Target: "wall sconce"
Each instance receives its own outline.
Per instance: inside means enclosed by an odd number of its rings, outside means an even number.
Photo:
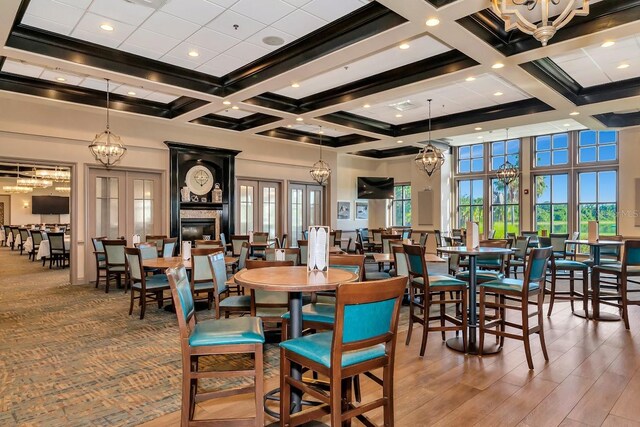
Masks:
[[[24,202],[23,205],[24,209],[28,209],[29,207],[29,202]]]

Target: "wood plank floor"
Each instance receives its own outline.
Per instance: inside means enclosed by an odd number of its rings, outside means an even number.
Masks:
[[[404,346],[405,333],[399,334],[395,375],[395,418],[397,426],[577,426],[640,426],[640,307],[631,307],[631,331],[626,331],[622,322],[600,322],[588,321],[572,315],[568,303],[556,303],[552,318],[545,318],[545,328],[550,360],[545,363],[537,338],[532,341],[535,370],[528,370],[521,341],[507,340],[503,351],[499,355],[482,357],[461,355],[446,348],[437,332],[430,335],[425,358],[418,357],[421,328],[415,328],[410,346]],[[223,399],[198,406],[197,418],[243,416],[254,411],[251,396]],[[179,424],[179,412],[148,422],[145,427],[174,426]],[[379,388],[369,380],[363,379],[364,400],[377,396]],[[264,385],[266,390],[276,387],[279,379],[273,378]],[[381,412],[375,412],[374,420],[381,424]]]

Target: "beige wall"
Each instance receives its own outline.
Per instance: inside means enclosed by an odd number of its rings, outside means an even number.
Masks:
[[[640,127],[636,127],[631,129],[622,130],[619,135],[619,205],[618,209],[619,213],[619,217],[618,222],[619,232],[625,236],[634,237],[640,237],[640,227],[635,225],[636,220],[636,216],[640,215],[640,194],[636,194],[635,184],[635,180],[640,178]]]

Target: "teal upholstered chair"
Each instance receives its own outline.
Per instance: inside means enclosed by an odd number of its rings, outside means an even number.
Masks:
[[[227,271],[224,254],[223,252],[218,252],[207,255],[207,259],[211,272],[214,290],[213,294],[215,305],[216,319],[220,319],[222,312],[227,319],[231,313],[235,313],[242,314],[250,312],[250,307],[251,299],[249,295],[236,295],[230,296],[227,283]]]
[[[96,266],[96,278],[95,285],[96,289],[99,286],[100,278],[106,278],[106,256],[104,251],[104,247],[102,241],[107,238],[104,236],[99,237],[95,237],[91,238],[94,250],[94,254]]]
[[[144,259],[140,248],[126,248],[124,249],[129,282],[131,293],[129,315],[132,315],[135,300],[138,300],[141,308],[140,319],[144,319],[147,303],[151,301],[157,302],[159,308],[161,309],[165,300],[164,291],[169,289],[168,277],[164,274],[158,274],[151,276],[147,276],[144,271],[142,263]],[[151,243],[150,248],[157,254],[157,247]]]
[[[640,292],[638,279],[632,280],[629,278],[640,276],[640,240],[626,240],[624,246],[624,253],[621,263],[612,263],[602,264],[593,268],[592,277],[593,303],[595,308],[601,303],[615,307],[621,310],[623,319],[626,329],[630,329],[628,310],[628,305],[640,305],[640,298],[629,299],[630,294],[636,293]],[[600,292],[602,274],[615,275],[618,286],[616,292],[604,294]],[[636,285],[634,289],[629,289],[629,282]]]
[[[621,260],[621,246],[615,245],[609,246],[605,245],[600,247],[600,265],[609,264],[619,264]],[[620,235],[613,236],[600,236],[600,240],[604,240],[617,241],[622,242],[624,238]],[[594,265],[593,255],[590,259],[584,260],[584,263],[591,267],[595,266]]]
[[[551,246],[554,254],[554,258],[559,259],[565,259],[567,256],[567,251],[566,242],[569,238],[569,233],[553,233],[549,235],[549,237]],[[540,247],[544,247],[542,244]]]
[[[231,235],[232,255],[235,256],[239,256],[241,248],[242,248],[244,241],[248,244],[250,239],[248,235]]]
[[[551,273],[551,277],[546,279],[550,286],[544,290],[550,297],[547,316],[551,316],[555,300],[570,300],[572,313],[574,310],[574,301],[581,300],[583,304],[583,309],[588,317],[588,272],[589,268],[587,264],[579,261],[555,257],[556,252],[554,249],[554,254],[549,265]],[[569,289],[565,291],[558,290],[556,286],[558,279],[563,279],[569,281]],[[575,283],[579,278],[582,282],[582,293],[575,290]],[[580,277],[576,277],[576,272],[581,272]]]
[[[460,312],[466,313],[467,297],[467,283],[463,281],[447,275],[437,275],[429,276],[425,258],[425,249],[418,245],[408,245],[404,244],[403,248],[406,255],[409,278],[409,303],[410,307],[409,320],[409,326],[407,334],[406,345],[410,344],[414,323],[422,324],[423,330],[420,354],[423,358],[426,348],[428,333],[434,331],[440,331],[444,342],[446,331],[456,331],[456,334],[462,331],[464,343],[466,347],[467,323],[466,315],[459,319],[446,313],[446,305],[454,304],[456,307],[461,306]],[[430,309],[432,305],[439,305],[439,314],[431,316]],[[436,320],[440,321],[440,326],[434,326],[430,322]],[[446,322],[451,324],[447,327]]]
[[[298,240],[297,243],[298,243],[298,247],[300,250],[300,265],[305,265],[306,267],[308,260],[308,240]]]
[[[216,290],[213,281],[213,273],[209,263],[208,256],[215,253],[223,253],[223,248],[195,248],[191,250],[191,262],[192,266],[191,277],[191,283],[194,301],[206,301],[208,309],[211,310],[215,297]],[[226,281],[226,265],[223,286],[217,288],[218,297],[223,293],[226,297],[229,293],[228,288],[224,284]]]
[[[244,269],[250,252],[250,246],[248,241],[244,241],[241,246],[236,267],[236,271]],[[226,283],[230,293],[234,293],[238,295],[244,295],[244,289],[239,285],[234,282],[233,278],[229,278]]]
[[[300,252],[301,254],[300,248],[287,248],[283,249],[280,249],[284,251],[284,256],[286,261],[292,261],[294,264],[294,266],[300,265]],[[267,248],[265,251],[265,261],[276,261],[276,248]]]
[[[507,255],[497,254],[498,255],[488,254],[477,256],[476,265],[476,277],[477,283],[499,279],[504,277],[506,269],[506,263]],[[480,247],[507,248],[510,246],[510,241],[505,239],[497,239],[493,240],[482,240],[480,243]],[[456,273],[456,278],[460,280],[469,281],[469,271],[467,270]],[[462,261],[460,265],[464,265]],[[466,265],[468,267],[468,261]]]
[[[225,233],[220,233],[220,241],[226,255],[227,251],[228,252],[230,245],[226,240],[226,238]]]
[[[420,234],[419,241],[419,245],[422,247],[426,247],[426,245],[429,235],[429,233],[423,232],[421,233]]]
[[[518,236],[520,237],[515,237],[515,241],[513,246],[514,252],[510,258],[508,264],[507,275],[510,276],[510,271],[512,268],[514,278],[517,278],[518,269],[522,269],[523,274],[526,268],[526,256],[529,245],[530,237],[528,236]]]
[[[145,239],[147,243],[150,243],[156,246],[158,254],[162,254],[163,248],[163,240],[168,237],[165,235],[146,235]]]
[[[480,284],[479,313],[479,328],[480,332],[479,351],[482,355],[485,333],[492,334],[499,338],[499,346],[503,346],[505,337],[523,340],[528,367],[533,370],[533,364],[530,343],[530,335],[538,333],[545,360],[549,360],[545,344],[542,314],[544,299],[544,288],[548,263],[553,256],[553,252],[551,247],[545,248],[532,248],[529,254],[523,280],[508,278],[504,278]],[[507,310],[520,311],[522,323],[517,324],[507,319]],[[486,323],[486,309],[494,309],[499,315]],[[523,331],[521,335],[517,335],[511,331],[506,331],[506,326]],[[530,326],[529,322],[532,317],[538,318],[536,326]],[[496,300],[488,300],[489,295],[495,296]],[[536,309],[531,311],[532,305]]]
[[[177,242],[178,238],[165,238],[163,239],[162,240],[162,250],[161,252],[163,257],[173,257],[176,251]]]
[[[118,288],[122,285],[123,278],[126,279],[126,267],[125,254],[124,250],[126,245],[126,240],[122,239],[108,240],[110,239],[103,239],[102,244],[104,249],[106,272],[106,280],[105,293],[108,293],[110,285],[111,279],[115,278]],[[51,238],[53,233],[49,233],[49,238]],[[128,287],[125,284],[125,293]]]
[[[320,418],[330,412],[331,426],[338,426],[356,415],[365,419],[364,413],[383,406],[384,425],[393,426],[393,377],[397,328],[401,298],[404,292],[405,282],[403,278],[394,278],[383,281],[346,284],[338,285],[334,330],[305,336],[281,342],[281,389],[280,412],[282,425],[297,425],[304,421]],[[366,373],[371,377],[376,369],[382,369],[382,378],[373,377],[382,387],[382,398],[371,402],[362,403],[359,410],[352,411],[351,395],[348,391],[353,376]],[[330,389],[327,393],[315,390],[314,385],[306,384],[290,375],[292,363],[299,364],[329,378]],[[292,388],[305,391],[320,401],[320,405],[296,414],[290,414],[290,400]],[[368,425],[373,425],[367,417]]]
[[[229,319],[215,319],[198,322],[195,313],[195,306],[187,273],[183,266],[166,270],[174,302],[179,327],[182,358],[182,389],[181,426],[200,425],[250,425],[251,421],[258,426],[264,425],[263,383],[263,350],[264,336],[261,319],[253,317],[240,317]],[[201,402],[210,399],[249,392],[255,392],[255,420],[245,418],[236,420],[194,420],[196,402]],[[254,369],[247,369],[245,365],[236,369],[229,370],[225,365],[222,370],[200,371],[198,359],[207,355],[234,354],[250,354],[254,360]],[[199,379],[216,378],[253,377],[253,385],[232,390],[209,391],[199,389]]]
[[[61,265],[63,268],[69,264],[70,260],[70,254],[68,249],[65,244],[65,237],[64,233],[60,232],[53,232],[47,234],[50,246],[49,263],[49,268],[51,269],[54,263],[59,266]]]
[[[282,322],[282,315],[288,311],[289,301],[287,292],[267,291],[256,289],[251,289],[251,316],[262,318],[264,324],[268,324],[271,330],[278,329]],[[247,269],[284,266],[293,266],[293,261],[275,261],[247,260],[246,265]]]

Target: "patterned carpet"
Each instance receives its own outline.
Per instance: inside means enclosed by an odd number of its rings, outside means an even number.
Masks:
[[[0,248],[0,264],[4,273],[0,276],[0,425],[41,426],[133,426],[179,410],[181,372],[177,325],[174,313],[149,307],[144,320],[128,315],[129,295],[115,288],[108,294],[91,286],[69,286],[69,270],[49,270],[6,248]],[[265,356],[265,378],[278,374],[278,353],[275,345],[268,345]],[[225,357],[223,364],[241,366],[249,361],[240,357]],[[200,319],[211,317],[211,312],[197,312]],[[406,309],[403,309],[401,327],[406,323]],[[218,358],[207,363],[221,363]]]

